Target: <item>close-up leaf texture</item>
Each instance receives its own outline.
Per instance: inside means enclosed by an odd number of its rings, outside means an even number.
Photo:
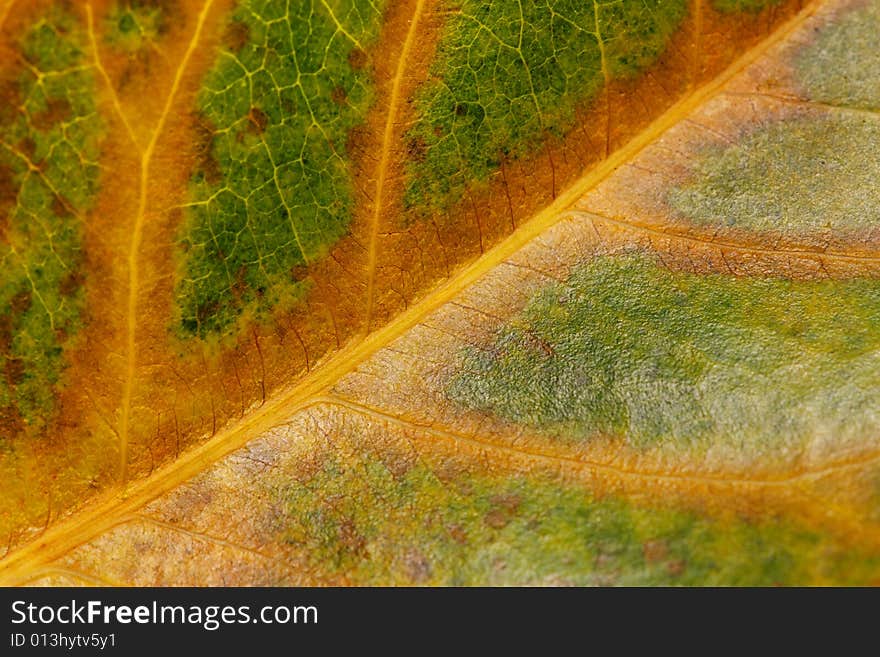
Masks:
[[[639,585],[880,585],[880,0],[0,0],[0,585],[478,585]]]

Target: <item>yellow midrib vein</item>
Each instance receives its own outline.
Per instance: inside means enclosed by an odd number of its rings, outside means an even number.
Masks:
[[[417,0],[401,52],[396,66],[395,75],[393,79],[384,129],[373,204],[373,211],[371,219],[367,284],[365,331],[370,332],[375,300],[375,286],[379,230],[383,208],[384,195],[399,101],[400,91],[406,68],[409,55],[424,7],[424,0]]]
[[[138,206],[133,225],[128,252],[128,292],[126,316],[126,367],[120,415],[119,446],[119,480],[124,483],[127,477],[127,469],[132,397],[137,365],[137,346],[136,342],[137,320],[137,300],[139,288],[139,259],[148,197],[150,162],[158,140],[162,133],[186,68],[191,57],[197,46],[205,20],[214,0],[207,0],[199,14],[193,34],[175,75],[164,106],[148,143],[141,156]]]
[[[100,534],[119,520],[201,472],[208,466],[273,427],[279,425],[350,371],[424,319],[429,314],[446,303],[558,221],[574,202],[714,94],[736,74],[790,34],[821,5],[821,0],[814,0],[771,35],[747,51],[717,77],[671,107],[642,132],[558,196],[555,201],[482,256],[382,327],[358,342],[348,344],[320,364],[303,380],[278,392],[259,408],[254,408],[241,419],[218,431],[214,437],[192,448],[148,477],[132,483],[122,489],[103,493],[80,512],[51,526],[37,539],[0,559],[0,585],[10,585],[21,581],[37,568],[46,565]]]

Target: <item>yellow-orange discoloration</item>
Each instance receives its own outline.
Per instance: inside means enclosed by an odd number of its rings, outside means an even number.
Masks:
[[[716,39],[720,19],[698,0],[689,23],[661,62],[641,79],[610,84],[595,106],[584,108],[577,131],[527,161],[505,163],[495,179],[445,216],[406,220],[402,207],[402,157],[415,146],[404,143],[411,95],[430,63],[430,47],[420,54],[418,45],[435,43],[442,17],[428,0],[394,4],[379,42],[372,51],[354,50],[355,63],[376,69],[378,100],[364,127],[349,138],[359,196],[352,232],[323,260],[296,274],[314,283],[301,306],[275,314],[272,322],[218,345],[176,342],[170,335],[175,269],[171,255],[188,177],[199,157],[192,100],[217,44],[230,37],[223,21],[229,6],[221,1],[186,7],[149,71],[132,70],[106,50],[99,33],[107,5],[96,2],[83,11],[109,129],[100,197],[86,224],[90,323],[71,361],[70,377],[88,383],[64,393],[60,435],[87,451],[115,450],[123,486],[96,492],[78,514],[50,524],[72,499],[49,511],[46,530],[0,560],[0,582],[89,580],[88,560],[58,566],[57,560],[119,527],[132,525],[145,534],[181,530],[143,515],[145,506],[306,408],[329,406],[411,434],[425,454],[466,453],[493,468],[555,468],[595,491],[620,493],[635,498],[667,491],[674,503],[758,513],[771,508],[843,534],[859,524],[861,507],[846,496],[827,494],[846,475],[872,468],[877,455],[869,449],[853,455],[821,454],[801,462],[781,461],[752,477],[743,475],[742,463],[723,462],[717,467],[628,453],[612,439],[596,443],[590,452],[563,452],[532,436],[512,435],[508,428],[444,408],[411,378],[433,373],[427,361],[442,369],[450,346],[435,337],[451,327],[433,322],[442,306],[465,308],[480,279],[516,282],[498,299],[484,298],[475,319],[457,326],[472,341],[498,323],[537,283],[565,275],[562,249],[525,259],[520,252],[530,242],[555,239],[546,230],[577,215],[586,229],[570,245],[586,252],[634,243],[655,251],[668,266],[696,271],[771,272],[797,277],[842,277],[876,271],[874,251],[820,250],[809,245],[750,242],[739,235],[716,236],[671,229],[669,225],[580,201],[626,165],[633,165],[673,126],[684,125],[743,71],[804,23],[816,8],[810,6],[719,74],[741,43],[758,39],[755,32]],[[415,354],[395,355],[397,340],[427,328],[436,334],[417,359]],[[186,537],[207,544],[205,555],[241,547],[194,528]],[[752,21],[766,35],[788,15],[794,4],[764,12]],[[366,394],[370,369],[398,376],[378,398]],[[879,531],[869,523],[852,539],[876,545]],[[249,559],[271,561],[287,573],[290,563],[251,549]],[[139,171],[137,184],[119,173]],[[655,119],[656,106],[669,108]],[[106,462],[93,466],[106,475]],[[10,537],[10,547],[26,537]],[[131,582],[130,570],[118,582]]]

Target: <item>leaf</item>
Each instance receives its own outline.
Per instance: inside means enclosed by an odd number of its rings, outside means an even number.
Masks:
[[[816,3],[645,0],[590,4],[351,0],[203,2],[120,0],[108,2],[2,4],[3,36],[0,195],[3,211],[3,349],[0,527],[9,536],[0,581],[15,584],[738,584],[865,584],[879,581],[880,472],[877,466],[878,319],[876,157],[878,88],[874,42],[879,10],[875,0],[832,0]]]

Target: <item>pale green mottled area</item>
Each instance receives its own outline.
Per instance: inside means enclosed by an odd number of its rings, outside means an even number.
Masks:
[[[351,218],[354,190],[346,145],[351,129],[363,121],[373,96],[365,52],[378,36],[384,3],[364,0],[325,3],[314,0],[293,3],[247,0],[239,3],[226,30],[225,46],[205,81],[198,102],[202,160],[191,181],[191,201],[180,237],[181,277],[177,291],[182,335],[205,337],[229,329],[243,313],[275,310],[302,295],[308,266],[322,258],[347,231]]]
[[[842,235],[880,225],[880,159],[876,156],[880,145],[880,118],[865,114],[834,111],[826,114],[801,116],[755,126],[730,146],[712,148],[698,154],[689,181],[668,193],[668,204],[681,216],[700,225],[715,225],[761,231],[776,231],[787,234]]]
[[[855,9],[844,13],[819,30],[812,40],[797,53],[794,62],[797,79],[810,99],[827,103],[854,108],[880,109],[880,50],[877,43],[880,30],[880,0],[869,0],[858,4]]]
[[[4,90],[6,105],[0,109],[0,326],[0,439],[22,431],[36,433],[52,415],[57,383],[65,366],[63,351],[80,327],[82,302],[81,214],[89,208],[97,188],[100,122],[95,109],[95,75],[87,64],[83,29],[70,16],[58,9],[28,28],[21,38],[21,54],[28,65],[20,67],[16,80]]]
[[[615,498],[596,499],[575,485],[565,485],[537,476],[514,475],[507,477],[462,473],[440,477],[421,461],[389,464],[389,456],[362,452],[344,459],[327,456],[317,471],[283,487],[284,539],[304,551],[315,566],[332,575],[345,575],[350,583],[390,585],[755,585],[832,583],[864,583],[876,576],[880,562],[786,521],[749,522],[712,520],[691,512],[661,508],[639,507]]]
[[[859,443],[880,431],[880,416],[876,401],[880,395],[880,280],[798,281],[671,272],[643,254],[598,257],[577,268],[567,282],[550,286],[535,296],[520,314],[501,327],[488,345],[467,349],[447,388],[450,398],[467,407],[481,409],[564,441],[587,441],[599,434],[621,436],[635,448],[666,446],[674,449],[725,446],[744,456],[782,451],[808,442]]]
[[[562,136],[574,125],[576,106],[594,98],[605,83],[605,71],[613,79],[630,79],[657,60],[688,11],[686,0],[623,0],[588,2],[565,0],[523,0],[519,2],[490,2],[466,0],[451,3],[431,78],[417,93],[415,104],[419,120],[408,134],[411,158],[408,164],[407,205],[423,209],[443,209],[460,198],[470,183],[486,181],[504,159],[515,159],[534,152],[548,135]]]

